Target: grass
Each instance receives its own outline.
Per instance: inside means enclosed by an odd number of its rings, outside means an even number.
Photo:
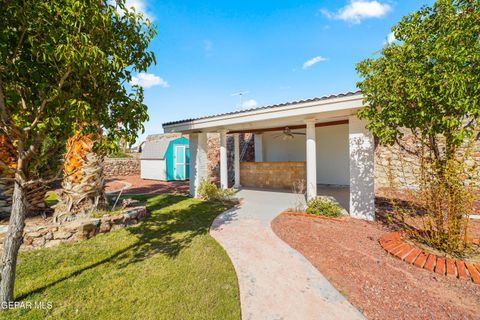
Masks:
[[[100,235],[83,242],[21,253],[19,257],[15,292],[16,300],[26,302],[51,302],[53,307],[49,309],[17,309],[0,313],[1,319],[240,319],[240,310],[237,278],[233,267],[226,253],[208,233],[210,224],[217,215],[226,209],[225,205],[204,202],[177,195],[160,195],[153,197],[136,197],[141,200],[145,200],[152,215],[138,225]]]

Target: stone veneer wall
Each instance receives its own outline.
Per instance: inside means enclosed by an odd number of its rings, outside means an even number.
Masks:
[[[306,162],[242,162],[240,170],[240,178],[242,186],[249,187],[280,189],[286,189],[291,190],[295,182],[299,180],[306,179]]]
[[[216,181],[219,181],[220,174],[219,170],[220,164],[219,165],[220,157],[219,153],[220,147],[220,138],[218,133],[209,133],[207,137],[208,153],[208,175]],[[243,162],[250,162],[255,161],[254,142],[253,134],[249,133],[245,134],[240,134],[240,153],[243,149],[245,144],[247,144],[246,151],[243,158],[240,160]],[[228,173],[229,185],[232,186],[234,181],[234,139],[233,135],[227,135],[227,143]]]
[[[134,158],[106,158],[104,162],[104,172],[106,177],[127,176],[140,175],[140,159],[136,157]]]
[[[377,145],[375,152],[375,189],[386,187],[405,188],[415,188],[418,184],[417,178],[420,170],[418,157],[407,152],[397,145],[391,146],[383,146]],[[480,141],[476,141],[476,150],[474,151],[472,159],[467,164],[471,166],[476,165],[480,168]],[[405,131],[405,135],[402,140],[401,143],[406,146],[414,146],[414,136]],[[480,177],[472,177],[472,180],[478,181]],[[393,180],[393,186],[391,185]]]

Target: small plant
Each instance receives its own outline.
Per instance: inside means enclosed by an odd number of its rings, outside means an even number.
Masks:
[[[235,192],[232,188],[222,189],[218,187],[211,181],[207,179],[203,179],[200,184],[197,191],[198,197],[204,200],[211,201],[219,201],[221,202],[229,200],[234,196]]]
[[[329,217],[337,217],[342,215],[342,208],[337,204],[331,200],[323,197],[317,197],[308,201],[307,204],[306,213],[309,214],[324,216]]]

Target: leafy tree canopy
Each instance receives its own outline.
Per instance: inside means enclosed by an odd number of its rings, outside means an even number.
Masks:
[[[143,101],[143,92],[141,87],[127,85],[133,72],[144,71],[155,59],[153,53],[148,50],[148,45],[156,32],[150,21],[141,14],[125,8],[124,1],[68,0],[36,1],[0,0],[0,116],[0,130],[10,138],[27,160],[32,161],[41,154],[41,141],[47,138],[63,142],[79,129],[89,132],[102,128],[112,142],[120,136],[134,142],[137,131],[144,129],[142,124],[147,118],[147,108]]]
[[[5,240],[0,265],[0,310],[7,301],[13,301],[16,259],[22,240],[26,210],[26,187],[43,180],[36,177],[43,165],[59,153],[58,147],[76,132],[88,134],[101,130],[112,141],[119,136],[133,142],[138,130],[143,129],[142,121],[147,120],[147,108],[143,101],[143,92],[141,87],[128,87],[132,72],[145,71],[155,60],[153,53],[148,50],[148,45],[156,32],[150,22],[134,10],[125,8],[125,0],[0,0],[0,134],[6,135],[16,148],[15,181],[9,227]]]
[[[473,137],[480,113],[480,0],[439,0],[432,6],[424,6],[418,11],[406,16],[392,28],[396,41],[383,47],[378,58],[367,59],[357,64],[357,70],[363,79],[357,85],[363,91],[366,107],[359,112],[359,116],[370,120],[368,127],[379,139],[382,144],[393,144],[402,137],[401,127],[410,129],[419,137],[433,141],[438,134],[445,137],[447,146],[459,146],[465,138]]]

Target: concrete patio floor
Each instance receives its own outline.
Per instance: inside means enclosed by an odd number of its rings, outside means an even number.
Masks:
[[[213,223],[210,230],[211,235],[224,247],[231,259],[236,271],[239,282],[242,315],[243,319],[263,319],[267,320],[280,319],[364,319],[363,315],[342,296],[314,266],[298,252],[290,247],[275,235],[270,226],[272,220],[283,210],[290,207],[294,207],[299,200],[296,195],[288,192],[255,190],[240,190],[237,195],[241,200],[241,205],[218,216]]]
[[[329,196],[335,198],[339,205],[344,208],[347,212],[349,211],[350,195],[350,186],[323,185],[319,184],[318,186],[317,184],[317,195],[322,196]]]

